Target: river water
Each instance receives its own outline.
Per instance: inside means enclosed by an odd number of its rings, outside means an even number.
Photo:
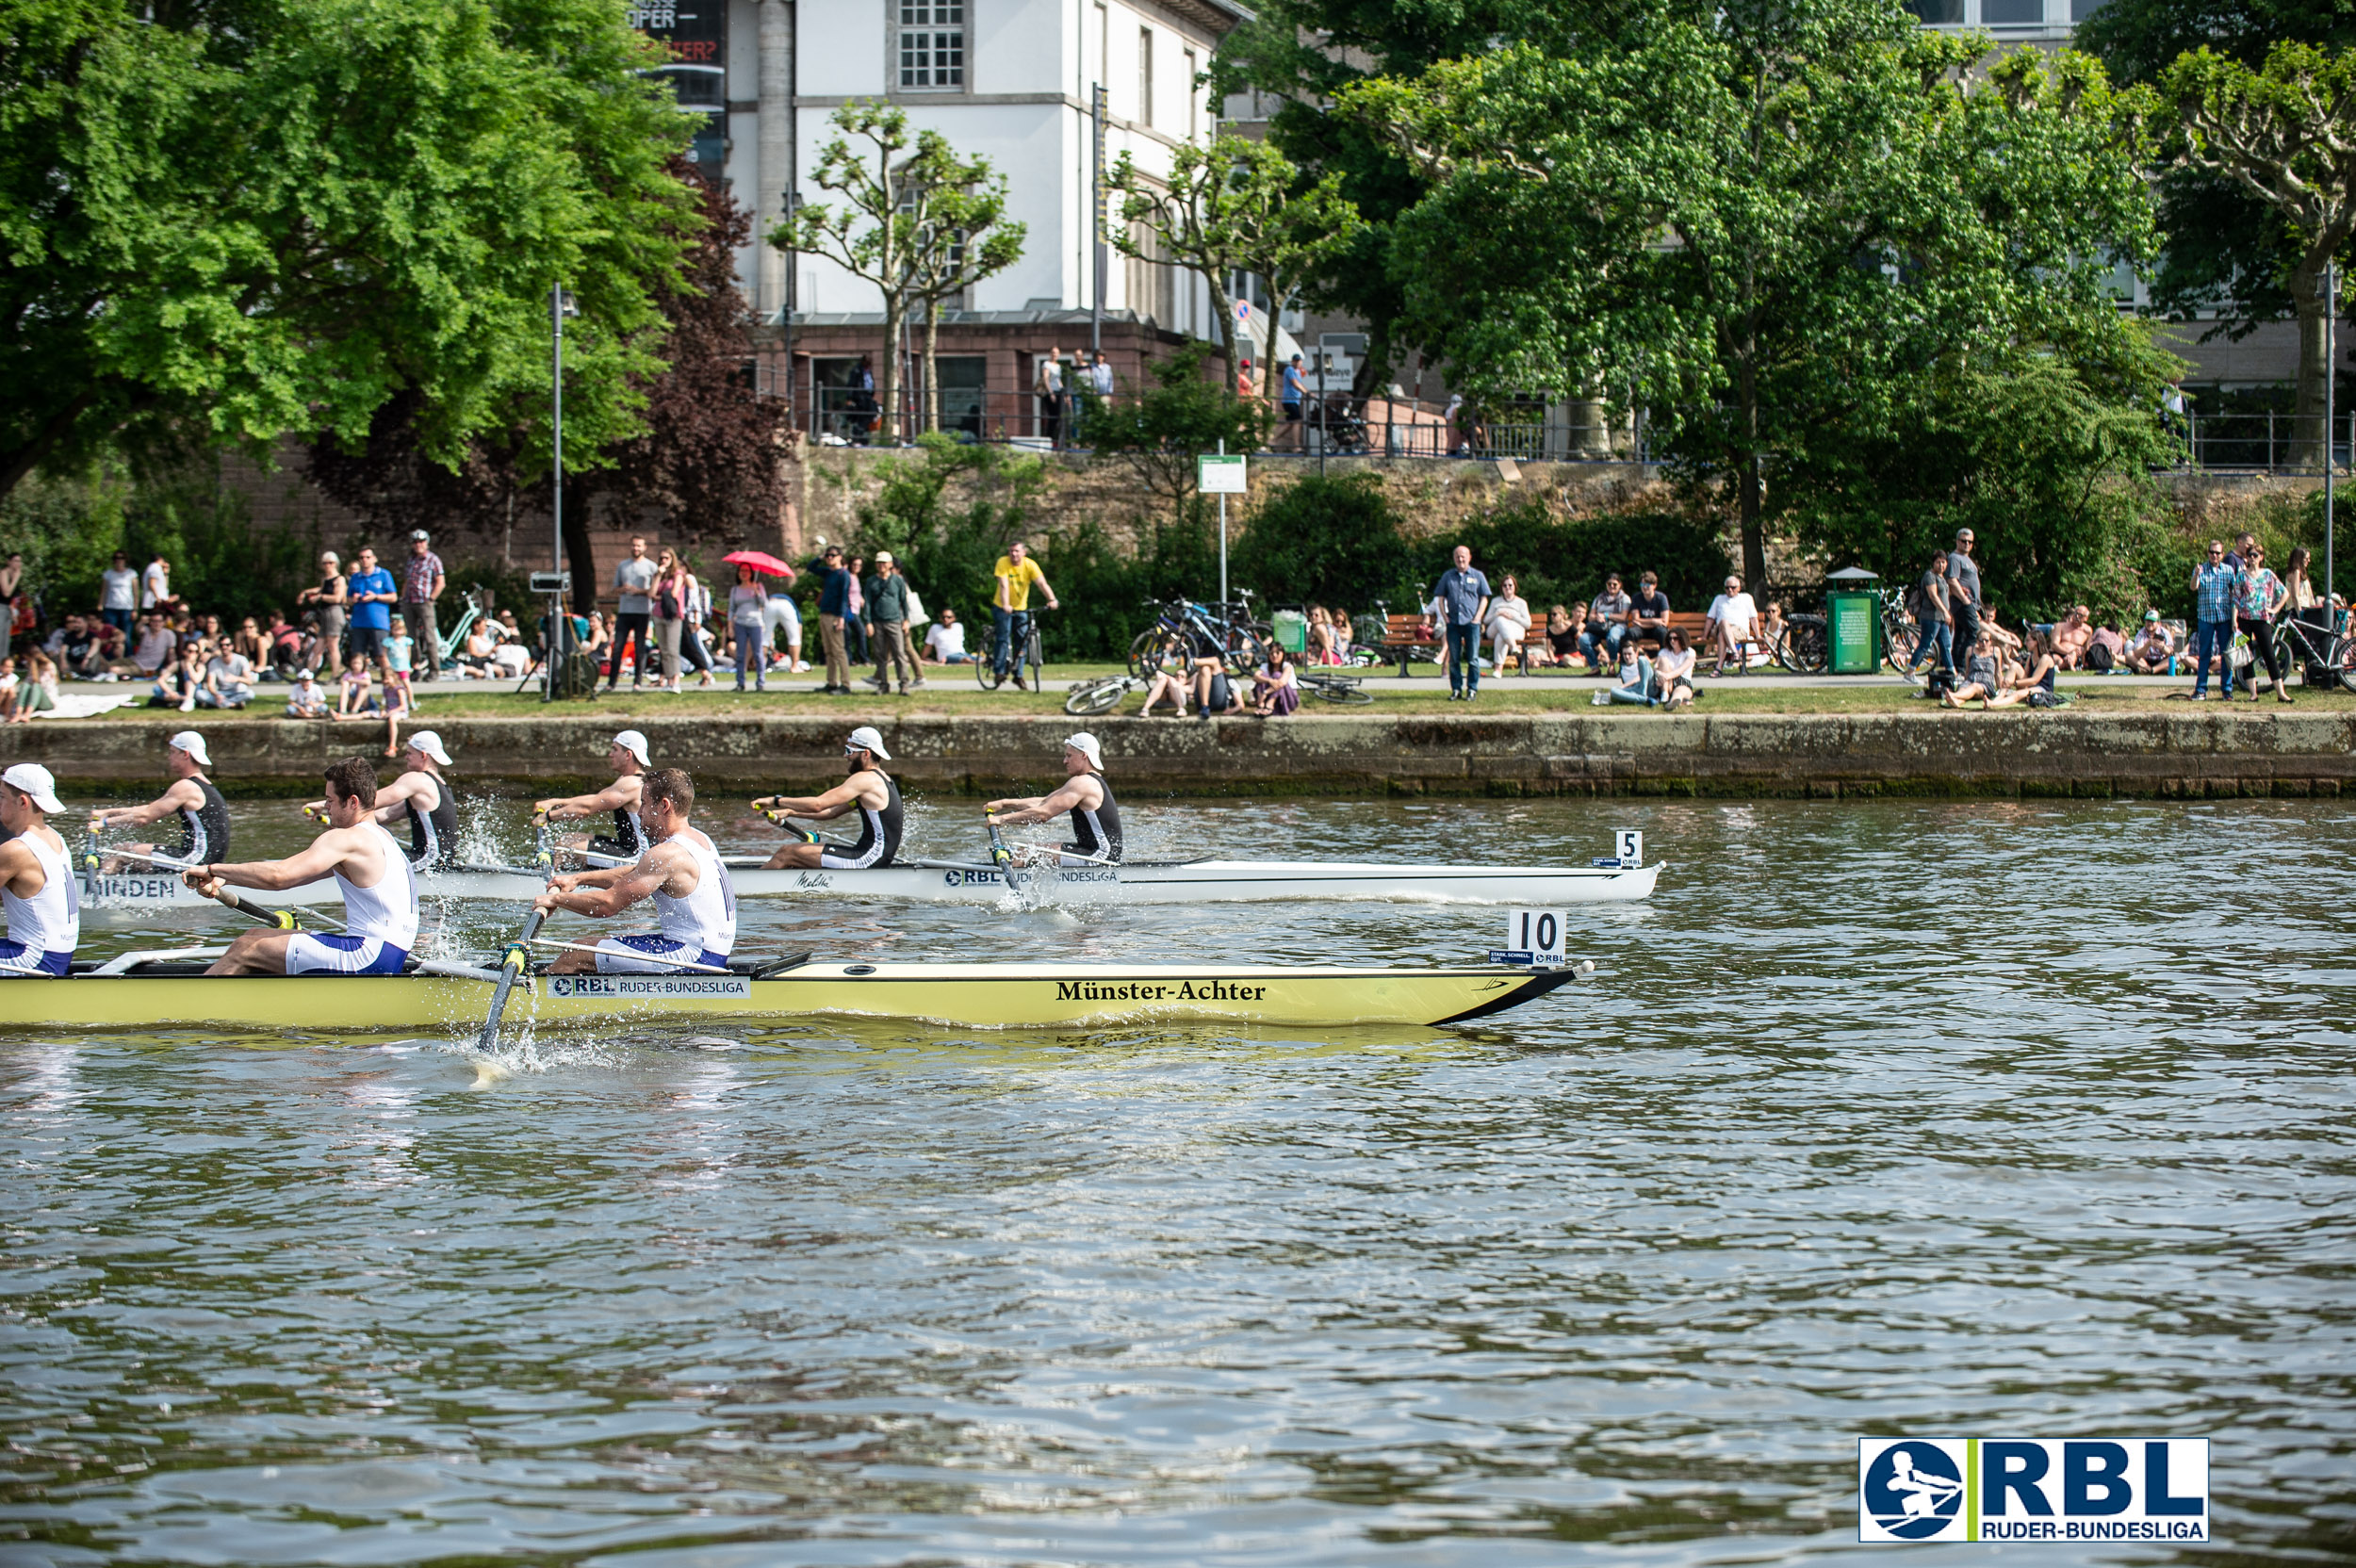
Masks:
[[[1526,1010],[1450,1031],[996,1035],[821,1021],[750,1035],[537,1038],[487,1072],[456,1041],[0,1036],[0,1562],[342,1563],[620,1560],[681,1565],[1754,1563],[1856,1552],[1858,1435],[2211,1437],[2218,1544],[2182,1554],[2202,1563],[2356,1557],[2356,1226],[2346,881],[2356,808],[2337,804],[1555,803],[1132,805],[1143,851],[1581,862],[1631,825],[1671,867],[1652,903],[1583,920],[1597,979]],[[1337,904],[1070,913],[748,905],[742,948],[830,955],[1453,959],[1494,944],[1496,911]],[[914,812],[929,853],[971,852],[968,802]],[[239,806],[240,854],[293,845],[286,807]],[[2038,1561],[2154,1561],[2167,1547],[2013,1547]],[[198,916],[168,929],[92,932],[91,952],[221,928]],[[485,808],[472,831],[521,844],[512,808]]]

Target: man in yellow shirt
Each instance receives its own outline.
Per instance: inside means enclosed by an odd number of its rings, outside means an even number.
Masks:
[[[1029,633],[1028,597],[1034,583],[1044,596],[1049,609],[1060,609],[1059,601],[1035,561],[1029,560],[1025,544],[1017,541],[994,566],[992,668],[1003,678],[1007,670],[1011,651],[1026,643]],[[1014,683],[1018,689],[1026,689],[1019,658],[1014,662]]]

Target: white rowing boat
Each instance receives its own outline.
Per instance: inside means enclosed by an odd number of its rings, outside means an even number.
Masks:
[[[861,870],[761,870],[758,862],[731,857],[729,875],[739,898],[788,898],[823,901],[895,901],[992,906],[1010,900],[1060,905],[1178,905],[1219,902],[1419,902],[1438,904],[1555,906],[1639,901],[1651,895],[1662,865],[1625,866],[1611,861],[1589,867],[1432,866],[1332,862],[1205,860],[1025,868],[1008,874],[985,865],[933,861]],[[216,906],[187,887],[176,874],[158,871],[83,875],[82,898],[85,914],[141,915]],[[507,868],[466,867],[419,875],[422,898],[530,902],[544,886],[540,874]],[[309,906],[335,902],[335,884],[324,881],[290,890],[239,890],[244,900],[261,906]]]

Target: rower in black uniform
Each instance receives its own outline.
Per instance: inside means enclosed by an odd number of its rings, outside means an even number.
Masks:
[[[629,728],[615,735],[608,750],[607,762],[616,775],[614,784],[593,794],[535,800],[535,817],[550,822],[611,812],[614,825],[611,834],[568,836],[559,847],[575,851],[586,851],[620,860],[635,861],[650,844],[640,821],[643,776],[651,766],[649,744],[642,732]]]
[[[199,865],[226,858],[230,841],[230,825],[225,799],[205,774],[210,765],[205,740],[193,730],[174,733],[168,742],[167,767],[175,781],[155,800],[142,806],[94,810],[90,823],[92,830],[121,826],[145,826],[177,814],[183,828],[177,843],[134,843],[111,854],[100,868],[106,874],[151,869],[151,863],[138,857],[156,853]]]
[[[1063,759],[1068,776],[1062,787],[1043,797],[1002,799],[986,803],[985,810],[1001,826],[1045,822],[1060,813],[1069,812],[1074,837],[1056,858],[1064,864],[1117,863],[1122,858],[1123,836],[1119,808],[1104,774],[1100,743],[1092,734],[1079,731],[1065,741]],[[1018,861],[1036,858],[1017,853]]]
[[[422,871],[439,870],[455,862],[458,830],[453,793],[440,770],[452,762],[435,731],[417,731],[405,742],[403,772],[397,780],[376,792],[373,817],[382,826],[396,830],[405,821],[410,834],[404,854],[413,868]],[[326,801],[307,805],[305,811],[324,822]]]
[[[751,802],[754,808],[814,821],[827,821],[859,811],[863,828],[859,839],[847,846],[813,838],[783,846],[765,863],[765,868],[862,869],[892,865],[902,841],[905,809],[897,784],[877,764],[891,760],[878,732],[870,726],[854,729],[845,743],[845,782],[816,797],[772,796]]]

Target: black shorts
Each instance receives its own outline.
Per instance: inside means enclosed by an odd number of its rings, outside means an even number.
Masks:
[[[1287,421],[1299,422],[1303,419],[1303,405],[1300,402],[1294,401],[1283,403],[1284,416]]]
[[[618,839],[606,835],[592,836],[588,842],[588,851],[594,854],[627,859],[635,859],[638,852],[625,846]]]
[[[345,633],[345,656],[347,660],[355,655],[362,656],[372,662],[384,661],[384,641],[388,634],[388,629],[348,627]]]

